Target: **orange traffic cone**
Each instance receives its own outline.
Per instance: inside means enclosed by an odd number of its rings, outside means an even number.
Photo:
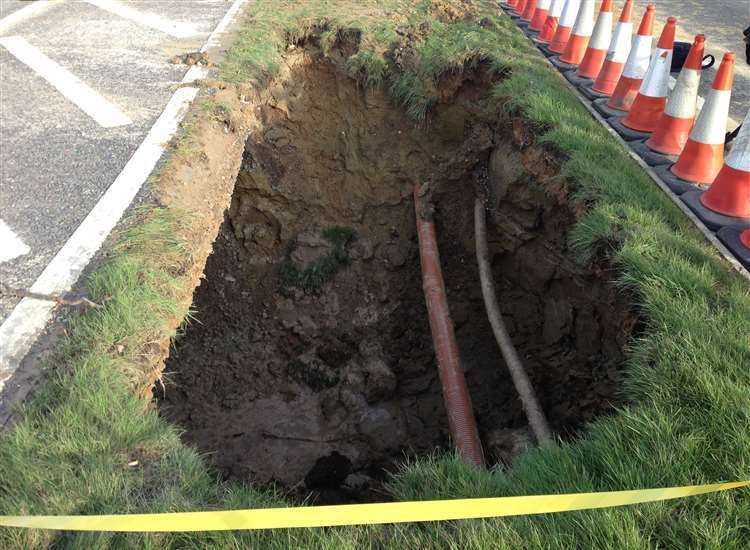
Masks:
[[[579,65],[585,54],[594,26],[595,0],[582,0],[581,4],[571,36],[566,45],[566,49],[559,58],[559,64],[555,63],[554,57],[552,63],[565,68],[572,68]]]
[[[518,0],[507,0],[507,2],[501,2],[501,6],[505,9],[512,10],[514,10],[518,2]]]
[[[610,96],[614,90],[621,75],[630,50],[633,30],[632,18],[633,0],[627,0],[622,10],[610,43],[602,66],[591,88],[593,96],[604,97]]]
[[[669,17],[662,31],[657,47],[637,95],[628,113],[621,121],[623,126],[632,130],[649,133],[653,132],[666,105],[669,88],[669,77],[672,59],[674,40],[676,29],[676,17]],[[634,139],[644,136],[636,134]]]
[[[566,0],[554,36],[550,42],[548,50],[553,53],[560,54],[564,52],[571,35],[582,0]]]
[[[514,12],[515,16],[516,17],[520,17],[520,16],[523,12],[525,9],[526,4],[528,0],[518,0],[512,11]]]
[[[683,195],[682,199],[708,227],[715,230],[721,227],[732,227],[744,229],[750,226],[750,111],[749,111],[730,151],[727,155],[726,160],[717,177],[706,191],[692,191]]]
[[[535,11],[529,25],[529,30],[534,31],[541,31],[543,25],[547,17],[551,3],[551,0],[539,0]]]
[[[536,8],[537,0],[527,0],[526,4],[520,18],[522,22],[529,23],[534,14]]]
[[[725,135],[731,96],[735,55],[731,52],[726,52],[715,77],[712,87],[693,128],[690,133],[688,140],[678,160],[671,168],[671,172],[679,178],[691,182],[708,184],[713,181],[721,168],[723,163]]]
[[[602,67],[612,36],[612,23],[613,19],[612,6],[612,0],[603,0],[601,6],[599,14],[587,49],[575,74],[578,78],[591,79],[596,78]]]
[[[554,37],[563,8],[565,4],[565,0],[553,0],[550,9],[540,32],[536,39],[537,42],[544,44],[549,43]]]
[[[613,91],[609,100],[604,99],[595,101],[595,107],[606,116],[620,116],[629,110],[637,94],[649,64],[651,49],[653,24],[655,7],[648,4],[624,66],[622,74]]]
[[[750,111],[749,111],[720,172],[707,191],[702,195],[700,200],[703,205],[713,211],[727,216],[741,218],[750,218]]]
[[[674,88],[670,94],[664,112],[659,119],[653,134],[644,144],[653,151],[667,155],[679,155],[687,142],[690,131],[694,123],[704,50],[705,36],[701,34],[696,36],[685,63],[680,73]]]

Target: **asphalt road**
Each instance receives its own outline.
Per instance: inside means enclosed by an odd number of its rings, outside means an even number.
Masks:
[[[726,51],[736,52],[735,79],[730,115],[736,122],[741,122],[750,107],[750,66],[746,62],[742,31],[750,25],[750,0],[719,0],[712,2],[701,0],[652,0],[656,7],[658,27],[654,33],[659,33],[664,22],[669,15],[677,17],[678,31],[678,40],[691,42],[695,34],[702,33],[706,35],[706,52],[716,56],[716,63],[712,69],[703,72],[700,94],[705,95],[710,86],[721,58]],[[636,12],[638,19],[643,12],[645,1],[638,1]]]
[[[44,12],[6,29],[0,24],[0,218],[29,252],[0,263],[0,281],[17,288],[29,288],[121,171],[159,115],[188,69],[185,65],[168,63],[173,55],[198,50],[231,5],[231,0],[122,0],[117,4],[132,8],[147,19],[134,20],[79,0],[52,5]],[[39,72],[13,55],[1,40],[11,36],[18,37],[73,75],[133,122],[115,127],[104,127],[41,76]],[[0,0],[0,17],[5,18],[31,3],[17,0]],[[18,300],[7,296],[0,298],[0,323],[6,318]],[[143,23],[176,22],[174,36]]]

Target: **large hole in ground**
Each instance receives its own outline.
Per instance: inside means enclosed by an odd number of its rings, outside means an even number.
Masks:
[[[616,404],[623,348],[636,319],[607,280],[606,271],[581,268],[566,253],[567,232],[574,219],[548,153],[531,145],[520,154],[511,142],[524,139],[524,129],[488,107],[489,77],[480,69],[445,81],[429,124],[415,128],[382,90],[364,90],[326,61],[309,51],[288,56],[287,71],[258,103],[233,199],[194,300],[197,319],[177,342],[166,366],[166,386],[155,389],[162,414],[185,429],[184,439],[206,453],[224,476],[279,486],[293,494],[311,495],[320,502],[387,499],[380,482],[405,456],[449,449],[447,425],[422,289],[411,192],[414,182],[430,182],[449,302],[482,440],[489,462],[508,462],[528,441],[525,416],[490,329],[482,301],[474,252],[473,207],[475,188],[484,186],[491,197],[490,250],[502,312],[554,430],[565,438]]]

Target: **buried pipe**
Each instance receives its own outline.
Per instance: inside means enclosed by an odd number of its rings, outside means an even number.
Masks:
[[[452,439],[461,456],[465,462],[480,466],[484,463],[483,454],[469,393],[459,358],[459,352],[449,311],[444,283],[441,270],[435,227],[432,217],[427,211],[427,201],[423,201],[418,184],[414,189],[417,234],[419,242],[423,287],[429,318],[429,322],[436,354],[440,381]]]
[[[531,383],[504,324],[499,308],[490,269],[486,232],[485,207],[478,197],[475,201],[475,231],[476,253],[479,269],[483,297],[488,317],[494,334],[513,381],[515,388],[519,395],[531,429],[538,443],[543,446],[553,443],[550,429]]]

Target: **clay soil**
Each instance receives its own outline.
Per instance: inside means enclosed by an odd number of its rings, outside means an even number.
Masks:
[[[637,320],[610,283],[606,270],[579,266],[567,252],[567,232],[575,218],[552,156],[530,143],[526,129],[490,108],[486,99],[491,81],[481,68],[443,82],[442,99],[426,124],[414,126],[383,90],[363,89],[310,48],[289,54],[284,74],[259,97],[249,117],[251,128],[233,198],[194,298],[195,319],[177,341],[165,368],[165,385],[154,387],[161,413],[184,429],[184,439],[205,453],[225,477],[278,486],[289,493],[323,502],[386,500],[382,480],[406,457],[451,448],[422,290],[411,192],[415,182],[430,184],[449,303],[488,463],[508,463],[530,443],[525,417],[486,319],[474,254],[473,201],[476,192],[484,194],[490,214],[490,251],[502,312],[555,432],[562,437],[573,437],[587,422],[616,406],[625,344]],[[308,285],[288,275],[313,272],[333,257],[333,267]]]

